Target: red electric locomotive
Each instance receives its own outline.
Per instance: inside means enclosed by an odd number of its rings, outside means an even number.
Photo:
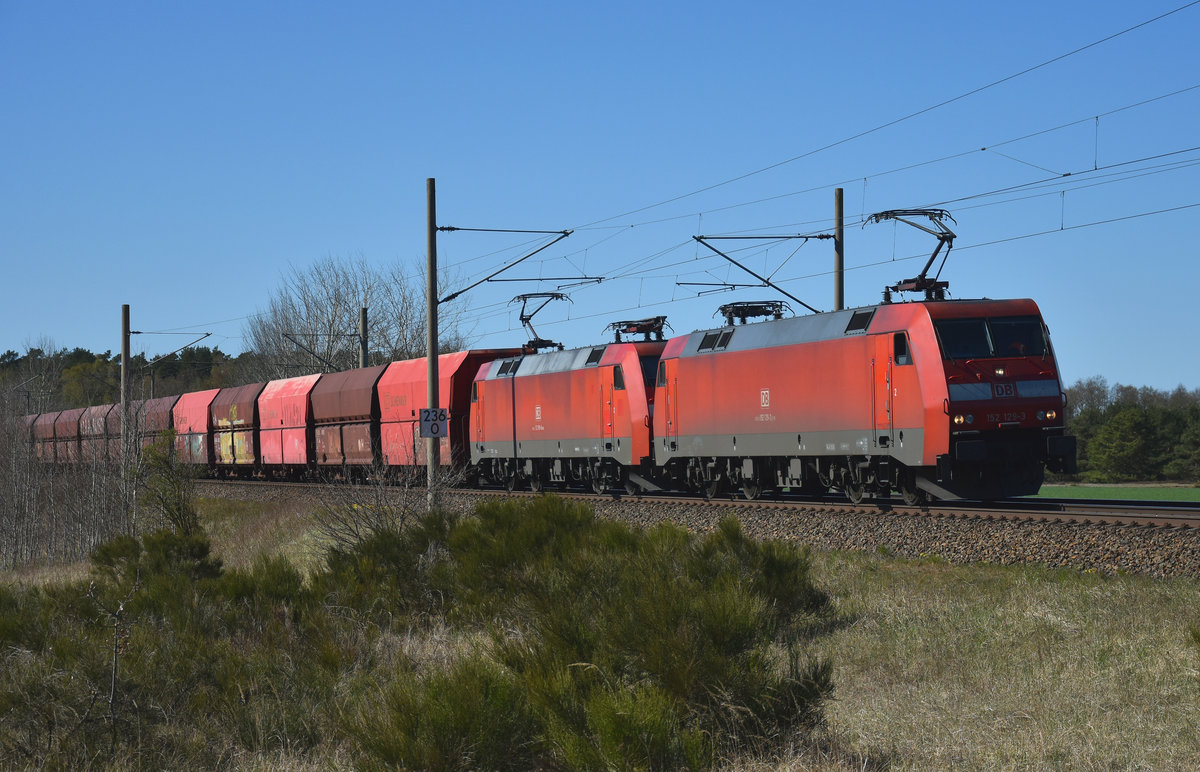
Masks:
[[[1064,435],[1064,398],[1049,340],[1037,307],[1031,300],[981,301],[926,301],[883,305],[697,332],[669,341],[658,368],[654,455],[663,476],[674,485],[713,495],[724,488],[740,488],[748,498],[768,488],[841,489],[853,501],[895,490],[912,503],[924,497],[988,499],[1037,493],[1045,469],[1068,470],[1074,466],[1074,441]]]
[[[526,482],[536,491],[548,483],[589,485],[598,493],[618,484],[633,488],[644,475],[650,475],[650,419],[654,398],[652,375],[666,342],[646,340],[639,342],[619,342],[578,349],[504,358],[482,365],[475,380],[471,404],[470,435],[471,460],[483,480],[503,484],[510,488]]]

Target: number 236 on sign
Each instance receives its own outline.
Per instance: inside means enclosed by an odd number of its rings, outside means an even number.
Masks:
[[[440,438],[447,435],[448,429],[449,410],[442,408],[436,409],[420,409],[420,437],[425,438]]]

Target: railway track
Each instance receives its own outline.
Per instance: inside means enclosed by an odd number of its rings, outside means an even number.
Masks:
[[[841,497],[760,499],[746,500],[736,497],[715,498],[709,501],[673,495],[657,496],[653,495],[635,496],[570,492],[561,494],[589,501],[634,500],[653,502],[694,504],[738,509],[749,508],[788,509],[803,512],[881,515],[894,513],[920,517],[1063,523],[1158,528],[1181,528],[1200,529],[1200,504],[1194,502],[1055,499],[1017,499],[1000,502],[938,502],[923,506],[911,506],[898,502],[881,502],[854,504]],[[526,492],[507,494],[525,496],[539,495]]]
[[[725,516],[736,515],[748,536],[800,542],[821,550],[849,550],[921,560],[932,559],[948,563],[1033,564],[1108,575],[1127,574],[1200,577],[1200,506],[1184,503],[1022,499],[987,505],[963,502],[915,508],[901,504],[855,505],[834,495],[818,500],[761,499],[749,501],[727,497],[710,501],[676,496],[638,496],[566,492],[558,495],[590,504],[599,516],[649,528],[667,521],[700,533],[712,531]],[[321,484],[204,481],[200,485],[200,495],[291,502],[329,500]],[[497,497],[534,497],[532,492],[458,489],[445,493],[444,502],[455,511],[470,511],[481,500]],[[423,490],[408,490],[406,494],[424,500]]]
[[[923,506],[910,506],[899,502],[851,503],[839,496],[763,498],[752,500],[731,496],[706,500],[672,494],[630,495],[616,492],[601,494],[577,491],[550,491],[557,495],[576,500],[620,506],[621,502],[658,503],[666,505],[689,505],[741,509],[758,508],[832,514],[888,515],[893,513],[919,517],[1128,526],[1132,527],[1200,529],[1200,503],[1180,501],[1144,501],[1055,499],[1051,498],[1021,499],[987,503],[965,502],[938,502]],[[284,492],[291,490],[322,490],[325,483],[287,483],[253,480],[204,480],[204,485],[254,488]],[[526,491],[510,492],[500,489],[468,490],[472,494],[529,498],[543,494]]]

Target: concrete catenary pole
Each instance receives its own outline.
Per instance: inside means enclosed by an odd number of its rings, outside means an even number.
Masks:
[[[427,382],[427,408],[436,410],[439,405],[438,327],[437,264],[437,240],[435,178],[427,178]],[[431,511],[437,508],[439,502],[437,479],[440,462],[440,438],[427,438],[427,507]]]
[[[130,410],[132,379],[131,368],[130,343],[131,336],[130,325],[130,304],[123,304],[121,314],[122,331],[121,336],[120,402],[121,430],[121,465],[123,476],[128,469],[130,442],[129,434],[130,428]]]
[[[369,310],[365,306],[360,310],[358,335],[359,337],[359,357],[358,364],[359,368],[366,368],[368,360],[367,314]]]
[[[835,188],[835,231],[834,244],[835,254],[834,277],[834,311],[842,310],[844,306],[844,227],[843,204],[843,188]]]
[[[131,333],[130,324],[130,304],[123,304],[121,316],[122,327],[120,392],[120,407],[121,429],[120,440],[121,488],[125,525],[132,534],[134,528],[133,518],[132,487],[130,482],[131,446],[136,437],[131,437],[131,398],[132,380],[130,346]]]

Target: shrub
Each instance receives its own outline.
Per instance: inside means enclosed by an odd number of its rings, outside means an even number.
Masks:
[[[348,710],[343,719],[344,729],[357,738],[366,754],[361,761],[372,767],[435,770],[481,769],[522,771],[533,768],[540,726],[531,710],[523,687],[510,673],[482,656],[476,655],[453,663],[446,671],[437,671],[422,676],[404,671],[378,694],[362,699],[357,710]]]
[[[821,702],[832,690],[828,663],[803,661],[798,652],[798,620],[825,613],[829,600],[811,583],[807,553],[780,542],[760,544],[746,540],[735,521],[724,522],[717,533],[702,539],[669,524],[641,533],[608,521],[596,521],[588,510],[547,496],[529,507],[510,502],[486,504],[448,536],[458,613],[493,625],[497,656],[527,683],[533,705],[553,729],[555,753],[604,768],[627,730],[649,742],[645,764],[656,768],[667,753],[673,766],[690,766],[724,743],[765,741],[816,720]],[[769,655],[778,636],[786,634],[791,642],[787,661],[780,665]],[[660,736],[656,727],[670,727],[675,738],[713,738],[665,745],[645,739]],[[636,706],[640,717],[633,725],[617,720],[617,705]]]
[[[832,688],[829,663],[809,657],[807,643],[828,610],[827,596],[812,584],[807,552],[782,543],[749,541],[732,519],[702,538],[668,524],[644,531],[596,518],[588,508],[547,496],[531,504],[492,501],[469,517],[429,514],[399,532],[380,529],[329,552],[326,568],[307,581],[282,558],[261,558],[248,570],[225,571],[202,530],[175,530],[110,540],[94,549],[91,582],[33,592],[0,587],[0,766],[70,767],[114,763],[130,768],[219,767],[238,757],[330,760],[346,750],[358,766],[434,769],[692,769],[710,767],[717,757],[744,752],[766,753],[817,720]]]

